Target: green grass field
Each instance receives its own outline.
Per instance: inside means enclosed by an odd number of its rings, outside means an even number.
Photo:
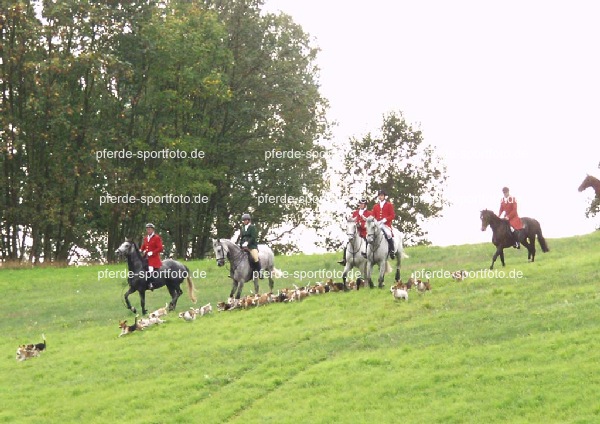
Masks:
[[[121,301],[125,288],[124,278],[98,278],[100,272],[125,270],[126,264],[56,269],[0,270],[2,305],[0,359],[0,422],[17,423],[125,422],[130,423],[492,423],[600,423],[600,300],[600,230],[587,236],[548,240],[551,252],[543,254],[539,248],[536,263],[527,263],[526,250],[506,250],[506,269],[497,262],[498,274],[480,273],[459,283],[439,275],[431,278],[432,291],[422,294],[411,290],[408,302],[395,301],[389,292],[390,274],[386,278],[386,288],[311,296],[304,301],[229,312],[217,312],[188,323],[169,313],[166,324],[119,338],[118,320],[134,318]],[[409,259],[403,261],[402,276],[406,280],[412,272],[486,271],[495,247],[489,244],[408,248]],[[207,278],[196,278],[198,305],[226,299],[231,286],[225,269],[208,260],[187,263],[192,271],[206,271]],[[288,272],[340,270],[337,253],[328,255],[276,257],[276,267]],[[40,357],[21,362],[14,360],[18,344],[40,342],[44,332],[49,348]],[[170,298],[164,288],[147,295],[149,311],[165,305]],[[275,289],[318,280],[277,279]],[[185,285],[176,311],[183,311],[191,306]],[[139,298],[136,293],[130,298],[139,311]],[[253,288],[246,284],[244,294]]]

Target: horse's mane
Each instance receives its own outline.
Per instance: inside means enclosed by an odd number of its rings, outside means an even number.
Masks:
[[[143,265],[144,263],[144,259],[142,255],[136,242],[132,240],[130,242],[133,246],[136,254],[142,261]]]
[[[501,218],[492,211],[488,209],[485,209],[480,212],[483,216],[483,214],[488,215],[488,224],[491,225],[493,221],[495,223],[499,223],[504,226],[510,230],[510,225],[508,221]],[[492,229],[493,231],[493,227],[492,225]]]
[[[134,265],[133,264],[135,259],[137,259],[141,262],[142,266],[143,269],[147,268],[147,259],[144,258],[141,253],[137,245],[133,240],[127,239],[125,240],[130,243],[133,247],[133,251],[135,252],[130,255],[127,255],[128,266],[133,269]],[[136,257],[134,258],[134,254]]]
[[[218,239],[219,243],[228,245],[228,248],[232,246],[236,248],[241,250],[238,245],[231,240],[226,238],[225,238]]]
[[[131,242],[134,247],[136,253],[141,257],[141,253],[137,244],[138,243],[134,243],[136,242],[132,240]]]
[[[241,247],[240,247],[235,243],[229,239],[225,238],[221,238],[223,239],[218,239],[218,242],[223,245],[225,245],[224,249],[226,250],[226,256],[232,255],[230,259],[234,257],[239,257],[245,254]]]
[[[490,215],[492,218],[499,219],[501,218],[493,212],[494,211],[487,209],[485,209],[480,212],[481,214],[485,214]]]
[[[231,240],[226,238],[221,238],[223,239],[218,239],[219,243],[220,243],[225,246],[228,253],[232,253],[237,256],[243,252],[242,248],[236,244],[236,243]]]

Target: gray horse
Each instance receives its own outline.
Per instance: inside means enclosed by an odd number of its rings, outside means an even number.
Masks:
[[[213,247],[218,266],[224,266],[226,258],[230,263],[230,278],[232,278],[232,289],[229,297],[233,298],[235,293],[236,301],[240,299],[244,283],[252,279],[254,282],[255,293],[259,293],[259,289],[258,276],[253,274],[248,258],[248,253],[229,239],[213,239]],[[280,275],[280,271],[274,267],[274,253],[269,247],[263,244],[258,245],[260,263],[262,272],[266,274],[268,278],[270,291],[272,292],[274,285],[273,276]]]
[[[353,267],[358,268],[363,278],[365,277],[366,273],[367,260],[362,253],[366,251],[366,241],[360,236],[357,223],[352,217],[347,220],[346,233],[349,239],[346,251],[346,265],[342,275],[343,278],[344,288],[347,289],[346,280],[348,274]]]
[[[379,266],[378,288],[383,288],[384,274],[392,271],[387,261],[388,257],[388,244],[377,220],[372,215],[366,219],[367,237],[367,262],[365,278],[372,288],[373,284],[371,276],[374,264]],[[400,278],[401,258],[409,258],[404,252],[403,245],[403,234],[395,228],[393,228],[394,242],[394,251],[396,258],[396,268],[395,279],[397,282]]]

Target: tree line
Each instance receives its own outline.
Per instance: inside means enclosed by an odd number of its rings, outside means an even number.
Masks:
[[[212,237],[232,234],[242,212],[250,211],[264,234],[283,234],[285,229],[303,223],[314,205],[295,202],[257,202],[258,197],[319,198],[328,187],[324,144],[331,137],[331,125],[326,118],[328,104],[319,91],[318,49],[305,31],[286,14],[265,13],[263,0],[195,0],[64,1],[20,0],[0,3],[0,255],[2,260],[45,262],[68,262],[81,248],[90,252],[92,258],[113,261],[115,248],[128,236],[141,237],[145,222],[158,223],[165,245],[181,258],[203,258]],[[396,172],[388,183],[398,192],[411,188],[412,178],[405,174],[406,186]],[[436,215],[440,205],[434,201],[426,215]],[[401,145],[415,134],[405,131]],[[437,167],[432,167],[439,180],[444,179]],[[293,158],[275,152],[295,152]],[[400,150],[394,156],[395,163],[402,158]],[[424,150],[424,157],[431,159],[431,151]]]
[[[305,159],[264,161],[264,151],[272,149],[307,151],[321,151],[318,140],[326,135],[328,126],[325,117],[327,102],[319,93],[315,60],[318,49],[311,45],[308,35],[286,15],[261,13],[262,0],[184,1],[65,1],[58,2],[28,1],[4,3],[0,15],[1,153],[1,258],[66,261],[77,246],[112,260],[112,253],[125,236],[141,234],[146,221],[160,221],[162,233],[182,257],[203,257],[211,232],[227,234],[240,213],[249,209],[268,229],[300,218],[300,208],[293,204],[257,204],[255,198],[259,193],[299,195],[320,193],[324,181],[313,171],[319,162]],[[206,202],[186,204],[98,203],[105,195],[135,197],[171,194],[206,197]],[[188,158],[99,158],[97,152],[122,150],[134,152],[169,151],[189,152]],[[203,159],[191,159],[193,150],[203,152]]]

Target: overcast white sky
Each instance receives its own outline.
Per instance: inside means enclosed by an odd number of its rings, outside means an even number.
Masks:
[[[403,0],[340,1],[324,0],[266,0],[265,10],[287,13],[309,33],[321,50],[318,60],[321,71],[322,94],[331,102],[330,118],[340,123],[334,131],[335,139],[346,139],[379,129],[384,113],[401,110],[409,122],[421,125],[426,143],[433,145],[447,166],[449,179],[445,197],[453,204],[444,211],[444,217],[428,223],[429,239],[436,245],[458,244],[491,241],[491,231],[480,232],[479,210],[488,208],[498,212],[502,186],[509,186],[519,205],[519,215],[539,219],[546,237],[560,237],[591,232],[600,221],[586,219],[584,212],[593,195],[592,189],[580,194],[577,189],[587,172],[600,178],[600,57],[598,53],[600,38],[600,1],[506,1],[500,2],[455,0],[451,1]]]

